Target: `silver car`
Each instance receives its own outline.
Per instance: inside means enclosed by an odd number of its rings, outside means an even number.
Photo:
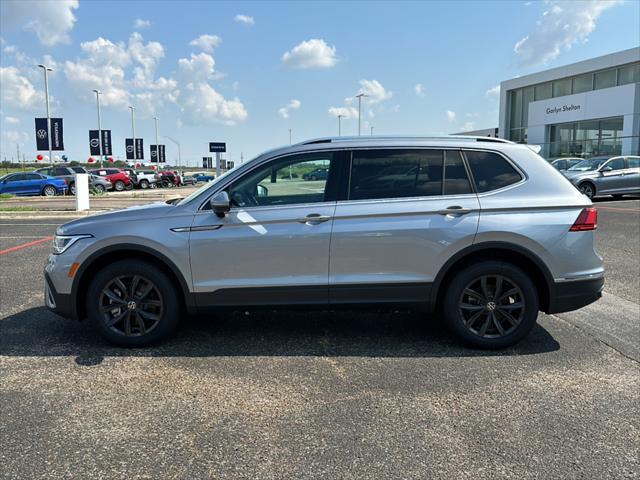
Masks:
[[[359,308],[368,305],[416,308],[441,315],[449,327],[470,345],[499,349],[523,339],[535,324],[539,311],[555,313],[579,308],[599,299],[604,282],[603,260],[593,247],[598,214],[587,197],[574,188],[557,170],[528,147],[497,139],[468,137],[419,138],[403,137],[341,137],[311,140],[267,152],[218,178],[181,200],[130,208],[75,220],[58,228],[45,272],[45,302],[50,309],[68,318],[88,319],[107,340],[122,346],[144,346],[169,336],[185,313],[200,313],[225,308],[280,307]],[[327,178],[305,182],[304,175],[320,168],[328,170]]]
[[[618,198],[626,194],[640,194],[640,156],[599,156],[583,160],[562,173],[583,193],[590,198],[602,195],[612,195]]]

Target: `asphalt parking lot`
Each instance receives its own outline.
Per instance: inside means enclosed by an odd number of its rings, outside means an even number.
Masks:
[[[64,320],[43,308],[41,271],[51,247],[49,239],[62,219],[0,219],[0,477],[9,478],[261,478],[637,478],[640,474],[640,200],[599,201],[598,247],[608,270],[604,298],[583,310],[559,315],[540,315],[538,325],[525,341],[505,351],[491,352],[462,348],[435,320],[405,312],[293,312],[227,313],[211,318],[186,319],[175,339],[151,349],[127,350],[108,346],[84,324]]]

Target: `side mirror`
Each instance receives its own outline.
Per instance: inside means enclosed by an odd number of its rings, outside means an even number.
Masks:
[[[612,167],[608,166],[606,166],[600,169],[601,172],[609,172],[613,170]]]
[[[229,197],[226,191],[217,192],[211,199],[210,203],[212,211],[220,218],[223,218],[226,214],[231,209],[231,205]]]
[[[256,187],[256,193],[258,197],[267,197],[268,195],[268,188],[260,184],[259,183]]]

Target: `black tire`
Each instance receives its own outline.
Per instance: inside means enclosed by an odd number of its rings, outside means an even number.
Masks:
[[[535,325],[539,309],[538,293],[531,279],[521,270],[512,264],[504,261],[484,261],[472,265],[458,272],[447,285],[442,309],[445,321],[448,327],[465,342],[476,347],[492,349],[504,348],[513,345],[525,337]],[[467,293],[475,288],[488,292],[486,303],[481,299]],[[482,278],[486,279],[483,285]]]
[[[43,188],[42,193],[45,196],[54,196],[58,193],[56,188],[52,185],[47,185]]]
[[[139,183],[140,188],[143,189],[148,189],[149,187],[149,183],[148,181],[143,179]]]
[[[594,185],[590,182],[584,182],[579,185],[578,189],[585,195],[589,198],[592,199],[596,194],[596,190]]]
[[[178,288],[163,270],[148,262],[137,260],[121,260],[105,267],[96,274],[89,285],[86,300],[87,315],[91,323],[104,338],[114,344],[125,347],[142,347],[156,343],[170,335],[177,327],[180,311],[179,307]],[[147,290],[148,284],[153,286],[144,296],[140,294]],[[110,326],[108,321],[122,318]],[[114,307],[108,310],[103,309],[112,305]],[[120,283],[126,288],[121,290]],[[132,286],[137,292],[131,292]],[[134,278],[138,278],[137,284]]]
[[[114,189],[117,191],[124,191],[125,187],[126,187],[123,181],[119,180],[117,180],[114,185]]]
[[[69,195],[74,195],[75,197],[76,191],[76,187],[75,182],[73,182],[69,184],[69,190],[68,188]]]
[[[105,192],[105,188],[104,185],[100,184],[97,184],[93,187],[96,192],[101,193]]]

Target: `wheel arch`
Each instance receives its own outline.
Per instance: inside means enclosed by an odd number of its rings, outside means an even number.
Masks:
[[[76,273],[71,291],[72,301],[75,308],[75,317],[79,319],[86,319],[85,300],[91,278],[102,268],[114,260],[114,255],[120,260],[128,258],[134,258],[138,260],[146,260],[156,266],[161,268],[180,289],[182,293],[179,297],[189,312],[195,310],[195,303],[186,280],[176,265],[163,254],[155,250],[141,245],[131,244],[119,244],[98,250],[88,257],[81,265]]]
[[[586,179],[579,182],[578,183],[577,185],[578,191],[582,185],[586,183],[590,184],[593,189],[594,195],[594,197],[597,193],[598,192],[597,187],[595,182],[589,179]]]
[[[521,246],[505,242],[485,242],[469,246],[453,256],[445,263],[436,276],[431,291],[430,304],[434,310],[440,306],[441,298],[440,292],[444,289],[458,271],[475,262],[490,259],[507,261],[522,269],[525,273],[530,275],[538,293],[541,311],[546,311],[549,307],[553,281],[553,277],[544,263],[536,254]]]

